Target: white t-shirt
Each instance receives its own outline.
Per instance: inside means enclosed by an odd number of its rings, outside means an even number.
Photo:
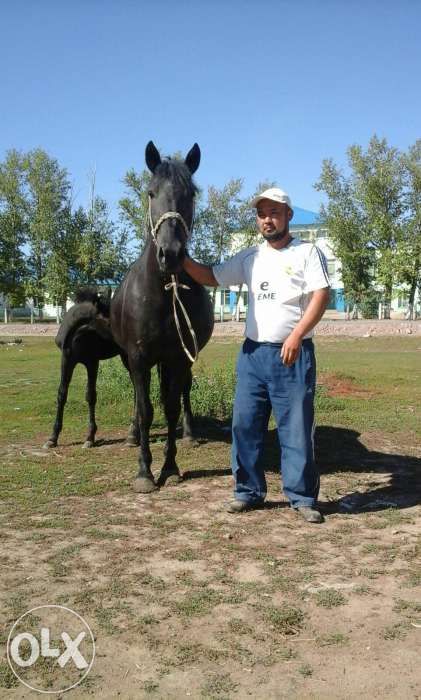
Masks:
[[[245,336],[255,341],[264,342],[282,343],[295,327],[303,315],[310,299],[310,292],[319,289],[329,287],[326,259],[321,251],[314,244],[294,239],[285,247],[279,250],[275,249],[266,242],[240,252],[227,261],[213,267],[213,273],[219,285],[224,286],[247,284],[249,297]],[[313,330],[304,337],[312,337]]]

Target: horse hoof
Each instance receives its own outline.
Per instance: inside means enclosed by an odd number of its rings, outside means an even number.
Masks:
[[[160,486],[166,485],[167,486],[173,486],[178,484],[182,482],[183,480],[182,476],[177,472],[169,472],[163,471],[160,475],[158,482]]]
[[[43,448],[48,449],[52,448],[57,447],[57,443],[56,441],[49,439],[43,446]]]
[[[154,491],[158,488],[153,480],[145,477],[137,477],[133,484],[133,490],[137,493],[142,493],[146,494]]]
[[[165,483],[168,486],[172,486],[177,485],[183,481],[182,475],[178,474],[171,474],[166,478]]]
[[[91,440],[86,440],[82,446],[83,450],[84,449],[92,448],[94,446],[94,442]]]

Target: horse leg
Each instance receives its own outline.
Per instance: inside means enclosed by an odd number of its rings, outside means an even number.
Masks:
[[[179,483],[182,479],[175,459],[177,451],[176,442],[176,431],[181,409],[181,396],[183,388],[185,384],[186,377],[186,373],[178,373],[173,369],[161,365],[161,396],[168,427],[167,442],[164,450],[165,460],[158,482],[159,486],[165,483],[172,484]]]
[[[90,448],[94,446],[95,440],[95,435],[97,431],[97,425],[95,421],[95,410],[97,397],[96,390],[96,386],[99,363],[99,360],[94,360],[85,364],[88,376],[87,381],[86,400],[89,406],[89,431],[83,447],[86,448]]]
[[[139,446],[140,442],[140,438],[139,419],[137,406],[136,393],[136,389],[134,381],[129,368],[128,359],[126,355],[122,353],[121,355],[121,359],[129,374],[132,383],[133,389],[134,409],[132,417],[131,422],[125,444],[130,447]]]
[[[133,414],[125,443],[128,447],[135,447],[140,445],[140,428],[139,426],[140,422],[140,418],[138,414],[136,394],[136,390],[133,384],[134,394],[134,403]]]
[[[183,438],[193,442],[194,439],[194,424],[192,410],[191,408],[190,395],[192,384],[192,374],[191,367],[189,367],[186,382],[183,388],[183,405],[184,409],[183,422]]]
[[[68,388],[72,378],[73,373],[76,363],[70,355],[66,355],[66,351],[63,351],[61,361],[61,376],[57,399],[57,409],[55,422],[53,428],[52,435],[44,445],[44,448],[51,448],[57,446],[58,437],[62,429],[63,423],[63,414],[68,394]]]
[[[135,387],[136,395],[137,416],[140,436],[139,465],[139,470],[133,485],[135,492],[140,493],[149,493],[157,489],[151,470],[152,456],[149,445],[149,434],[153,416],[153,407],[149,397],[151,374],[151,370],[147,367],[141,367],[137,366],[133,363],[130,368]]]

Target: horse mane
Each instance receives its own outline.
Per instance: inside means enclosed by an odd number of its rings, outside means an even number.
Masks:
[[[169,157],[161,161],[154,172],[153,179],[158,181],[163,180],[170,180],[176,183],[185,189],[189,195],[194,196],[198,192],[198,188],[194,182],[190,171],[186,164],[181,159],[172,159]]]

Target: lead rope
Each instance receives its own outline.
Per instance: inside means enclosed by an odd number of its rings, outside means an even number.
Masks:
[[[173,306],[174,318],[182,347],[185,353],[192,363],[196,362],[198,355],[198,347],[197,338],[186,310],[178,294],[178,288],[181,288],[189,290],[189,286],[178,282],[176,275],[171,275],[171,282],[166,284],[164,288],[167,290],[173,289]],[[185,344],[183,339],[176,306],[176,302],[177,300],[182,311],[192,338],[194,347],[194,356],[192,356]]]
[[[173,310],[175,323],[182,347],[185,353],[192,363],[196,362],[198,355],[198,347],[197,338],[186,310],[178,294],[178,288],[190,290],[189,286],[178,282],[177,275],[171,275],[171,282],[166,284],[163,288],[167,291],[173,289]],[[184,228],[187,238],[188,238],[192,230],[194,221],[194,209],[193,213],[190,231],[183,217],[178,212],[172,211],[167,212],[160,217],[154,227],[151,212],[151,199],[149,196],[149,205],[148,210],[151,233],[154,242],[157,247],[157,232],[160,226],[166,219],[175,218],[181,222]],[[194,349],[194,358],[190,353],[183,340],[181,328],[177,312],[176,302],[177,300],[182,311],[193,341]]]

